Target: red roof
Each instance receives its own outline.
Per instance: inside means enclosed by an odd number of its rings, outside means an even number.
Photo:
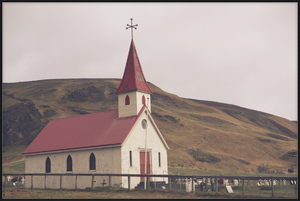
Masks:
[[[135,45],[132,39],[127,61],[122,80],[118,88],[115,93],[119,93],[136,90],[140,90],[146,92],[152,93],[151,89],[147,83],[142,70],[135,46]]]
[[[46,152],[59,151],[74,149],[78,149],[96,147],[116,145],[121,145],[128,135],[139,117],[146,108],[144,104],[138,115],[127,117],[118,118],[118,110],[111,110],[109,111],[83,115],[53,120],[50,121],[22,154],[29,154]],[[169,146],[160,131],[159,131],[167,148],[169,149]],[[149,112],[157,128],[158,128],[150,112]]]
[[[22,154],[27,154],[45,152],[65,150],[112,145],[121,145],[129,133],[140,114],[138,115],[128,117],[118,118],[118,110],[110,110],[112,111],[101,112],[53,120],[50,121]]]

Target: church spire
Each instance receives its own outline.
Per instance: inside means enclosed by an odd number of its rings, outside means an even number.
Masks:
[[[131,39],[131,42],[126,64],[123,76],[120,84],[118,88],[115,93],[118,95],[118,118],[131,116],[138,115],[141,110],[145,105],[151,113],[151,93],[153,93],[151,89],[147,83],[143,73],[137,53],[133,39]],[[137,25],[132,25],[132,21],[129,27],[132,31]]]
[[[151,89],[147,83],[143,73],[137,53],[133,39],[132,38],[128,56],[122,80],[118,88],[115,93],[117,94],[120,93],[131,91],[142,91],[148,93],[152,93]]]

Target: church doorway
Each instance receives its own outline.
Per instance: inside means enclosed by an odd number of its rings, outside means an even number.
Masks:
[[[145,174],[145,152],[140,152],[140,174]],[[147,152],[147,163],[146,170],[146,174],[150,174],[150,152]],[[141,177],[141,181],[143,181],[146,179],[143,177]],[[150,177],[149,179],[151,180]]]

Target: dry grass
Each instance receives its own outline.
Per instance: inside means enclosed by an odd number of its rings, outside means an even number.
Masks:
[[[26,157],[22,156],[22,152],[28,147],[24,145],[20,146],[13,146],[5,148],[2,149],[2,165],[5,165],[14,162],[22,160],[26,159],[24,158]]]
[[[3,165],[2,166],[2,173],[8,173],[12,174],[25,173],[25,160],[21,160],[17,161],[14,161],[14,162]]]
[[[226,198],[228,199],[233,198],[270,198],[272,194],[268,193],[247,193],[247,191],[243,197],[241,193],[235,193],[231,194],[220,192],[217,195],[215,192],[211,193],[205,193],[197,191],[193,193],[189,193],[181,191],[174,191],[152,190],[119,190],[115,189],[107,190],[53,190],[49,189],[45,190],[41,189],[7,189],[2,192],[2,198],[5,199],[55,199],[59,198],[64,199],[124,199],[140,199],[144,198],[159,199],[169,199],[174,198],[180,199],[207,198],[205,199]],[[290,194],[275,194],[275,198],[298,198],[293,192]]]

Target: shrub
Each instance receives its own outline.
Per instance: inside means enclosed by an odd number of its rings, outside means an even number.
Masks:
[[[257,169],[259,173],[267,173],[267,172],[269,168],[268,169],[267,165],[261,164],[259,165],[258,165]]]
[[[220,159],[214,156],[209,153],[200,152],[202,151],[198,149],[197,150],[193,149],[188,149],[187,152],[189,154],[197,161],[211,163],[215,164],[214,163],[220,162]]]

